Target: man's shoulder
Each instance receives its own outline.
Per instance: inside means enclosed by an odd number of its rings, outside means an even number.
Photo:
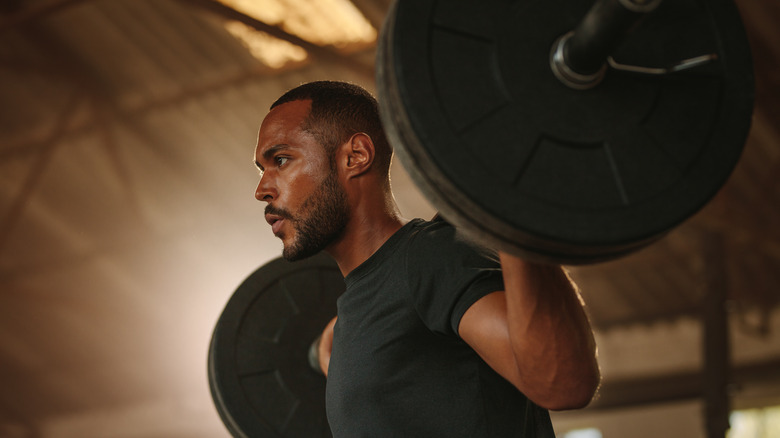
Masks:
[[[417,218],[410,221],[411,223],[413,232],[425,234],[435,234],[437,235],[449,233],[455,234],[455,227],[448,222],[443,218],[438,215],[429,220]]]
[[[434,245],[438,242],[442,244],[455,239],[456,232],[455,228],[443,219],[437,218],[426,220],[417,218],[411,221],[407,238],[414,245]]]
[[[458,254],[477,254],[483,257],[493,258],[497,256],[495,252],[472,240],[465,237],[452,225],[444,219],[439,217],[435,217],[430,220],[415,219],[408,233],[408,252],[424,257],[441,257],[445,259]]]

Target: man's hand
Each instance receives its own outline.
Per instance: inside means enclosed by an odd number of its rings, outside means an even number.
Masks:
[[[328,368],[332,350],[333,340],[333,332],[337,317],[334,317],[326,326],[323,331],[318,346],[318,359],[320,368],[326,377],[328,373]]]

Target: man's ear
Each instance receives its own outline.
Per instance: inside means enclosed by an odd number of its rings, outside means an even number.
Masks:
[[[347,142],[342,146],[344,154],[342,161],[346,175],[349,178],[358,176],[363,174],[369,170],[373,163],[375,155],[375,147],[371,138],[366,133],[354,133]]]

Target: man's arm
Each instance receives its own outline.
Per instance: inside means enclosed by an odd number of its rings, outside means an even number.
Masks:
[[[490,294],[477,301],[466,311],[459,325],[459,334],[487,363],[539,406],[553,410],[576,409],[586,406],[592,398],[600,382],[595,343],[590,325],[575,287],[560,267],[533,263],[501,252],[500,257],[506,290]]]
[[[317,356],[320,368],[326,377],[328,373],[328,368],[332,350],[333,340],[333,332],[337,317],[334,317],[325,327],[321,335],[317,348],[318,353]]]

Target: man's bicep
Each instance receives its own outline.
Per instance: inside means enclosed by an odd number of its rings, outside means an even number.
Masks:
[[[461,319],[458,328],[459,336],[494,370],[516,386],[520,387],[520,379],[516,360],[512,348],[508,326],[505,294],[502,290],[485,295],[470,306]]]

